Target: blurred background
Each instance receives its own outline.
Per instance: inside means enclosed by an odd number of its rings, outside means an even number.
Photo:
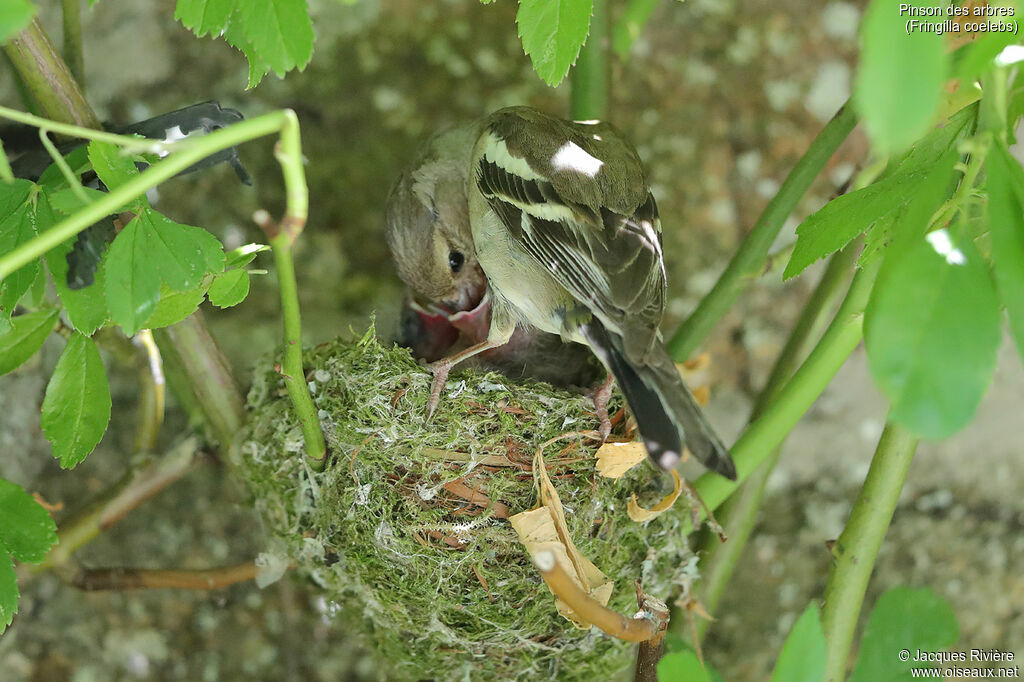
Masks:
[[[84,12],[86,94],[103,121],[124,124],[212,98],[249,116],[288,106],[300,116],[311,196],[310,221],[295,253],[307,344],[365,330],[373,313],[382,336],[393,333],[402,292],[383,239],[383,206],[391,183],[424,139],[439,126],[471,120],[504,105],[525,103],[568,116],[568,85],[549,89],[533,73],[515,32],[515,3],[507,0],[484,6],[473,0],[311,0],[317,40],[311,65],[246,92],[246,60],[223,41],[196,38],[173,19],[175,2],[119,3],[107,0]],[[811,140],[849,95],[863,2],[689,0],[661,3],[625,62],[614,64],[610,119],[633,140],[649,167],[664,226],[671,301],[664,329],[673,330],[714,283],[733,251]],[[25,582],[16,622],[0,640],[0,669],[5,680],[306,680],[377,679],[377,675],[312,585],[292,576],[259,591],[251,582],[213,593],[171,592],[81,593],[50,573]],[[1024,371],[1007,342],[993,384],[973,424],[950,441],[921,444],[867,597],[866,609],[884,588],[926,585],[951,601],[961,624],[960,647],[1024,652],[1024,479],[1019,474],[1019,421],[1024,399]],[[821,597],[830,559],[824,543],[839,535],[884,423],[886,404],[871,384],[862,350],[857,351],[791,436],[739,572],[715,615],[703,653],[727,680],[766,680],[785,635],[809,600]],[[82,566],[207,567],[248,561],[262,550],[260,525],[222,464],[210,461],[130,515],[76,555]],[[73,510],[119,477],[131,460],[137,381],[134,371],[106,357],[114,403],[111,427],[97,451],[71,473],[60,471],[39,429],[39,405],[62,344],[51,338],[41,355],[0,383],[0,475]],[[778,269],[755,281],[708,339],[711,420],[730,442],[744,425],[752,401],[820,272],[820,266],[785,284]],[[242,160],[257,182],[244,188],[226,165],[162,185],[157,206],[177,221],[210,228],[231,248],[263,237],[249,218],[258,207],[280,214],[283,190],[269,140],[242,147]],[[231,310],[205,310],[205,317],[245,386],[254,360],[275,348],[280,334],[279,303],[273,272],[255,279],[249,299]],[[791,242],[798,221],[824,204],[855,171],[868,146],[857,130],[828,165],[780,236],[776,248]],[[160,441],[165,448],[180,439],[187,420],[172,402]],[[58,3],[41,3],[45,28],[60,41]],[[20,106],[9,72],[0,70],[0,102]],[[253,266],[272,268],[263,254]]]

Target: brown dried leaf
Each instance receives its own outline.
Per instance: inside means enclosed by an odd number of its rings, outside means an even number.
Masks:
[[[663,513],[672,507],[682,490],[682,481],[680,476],[677,471],[673,470],[671,472],[674,480],[674,490],[661,500],[652,509],[647,509],[640,506],[637,502],[636,495],[632,495],[628,505],[627,511],[630,518],[636,522],[642,522],[650,520]]]
[[[621,478],[627,471],[641,462],[647,457],[647,451],[642,443],[634,441],[632,442],[606,442],[598,450],[596,454],[597,461],[596,466],[598,473],[603,477],[615,479]]]

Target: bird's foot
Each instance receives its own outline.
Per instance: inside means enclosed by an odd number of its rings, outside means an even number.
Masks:
[[[596,413],[599,423],[598,431],[602,442],[606,441],[611,432],[612,426],[608,412],[608,406],[611,396],[613,381],[613,377],[610,373],[605,381],[595,389],[592,395]]]
[[[444,387],[449,373],[453,365],[448,359],[442,359],[427,366],[433,375],[430,397],[427,406],[427,415],[426,419],[429,421],[438,407],[442,391]]]

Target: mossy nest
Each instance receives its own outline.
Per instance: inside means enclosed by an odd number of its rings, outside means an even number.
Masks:
[[[382,347],[371,330],[360,340],[327,343],[306,353],[306,372],[328,440],[331,458],[325,471],[314,474],[304,460],[302,437],[281,377],[269,361],[257,369],[249,399],[250,423],[233,450],[233,459],[267,528],[271,553],[289,557],[336,603],[339,626],[362,635],[388,679],[611,679],[631,663],[633,648],[594,629],[581,631],[557,613],[554,600],[504,515],[530,510],[538,504],[529,464],[537,445],[567,431],[596,428],[589,398],[541,384],[473,370],[452,373],[435,417],[424,421],[431,376],[403,349]],[[672,488],[669,478],[644,462],[616,481],[597,476],[591,444],[569,441],[550,446],[544,454],[547,467],[564,506],[569,530],[578,548],[615,583],[609,607],[628,615],[636,610],[634,582],[639,577],[648,593],[667,599],[673,583],[681,580],[691,556],[685,543],[684,512],[674,510],[644,524],[631,521],[625,512],[631,492],[648,507]],[[478,460],[501,454],[523,466],[489,466]],[[500,504],[473,504],[459,482]]]

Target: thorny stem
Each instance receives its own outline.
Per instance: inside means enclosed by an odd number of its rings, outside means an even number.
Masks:
[[[694,486],[709,508],[716,509],[769,456],[824,390],[863,337],[863,313],[877,273],[879,263],[877,259],[856,273],[843,302],[825,333],[805,361],[759,418],[749,425],[731,450],[738,471],[738,480],[734,482],[712,473],[707,473],[698,478]]]
[[[748,284],[761,270],[769,249],[786,219],[835,151],[851,132],[856,122],[856,116],[848,101],[818,135],[783,183],[778,192],[765,208],[754,227],[745,239],[710,292],[703,298],[697,308],[677,330],[668,343],[669,353],[678,361],[686,360],[702,342]]]
[[[609,66],[609,24],[607,0],[594,0],[589,35],[581,49],[577,61],[570,74],[570,111],[572,120],[604,119],[608,113],[610,73]]]
[[[704,533],[704,550],[700,560],[701,590],[699,601],[709,611],[714,613],[739,560],[755,523],[767,480],[779,457],[780,448],[775,448],[742,485],[717,511],[717,516],[730,541],[721,543],[709,533]],[[756,419],[777,396],[815,340],[819,338],[833,310],[838,305],[859,250],[856,244],[852,244],[833,255],[822,277],[793,327],[792,331],[755,403],[751,418]],[[701,619],[696,625],[698,635],[702,637],[711,621]]]
[[[919,440],[902,427],[889,422],[882,434],[863,485],[851,512],[850,518],[832,550],[834,561],[825,590],[822,612],[822,624],[826,639],[826,663],[824,681],[839,682],[845,678],[846,662],[865,593],[879,550],[891,520]]]

